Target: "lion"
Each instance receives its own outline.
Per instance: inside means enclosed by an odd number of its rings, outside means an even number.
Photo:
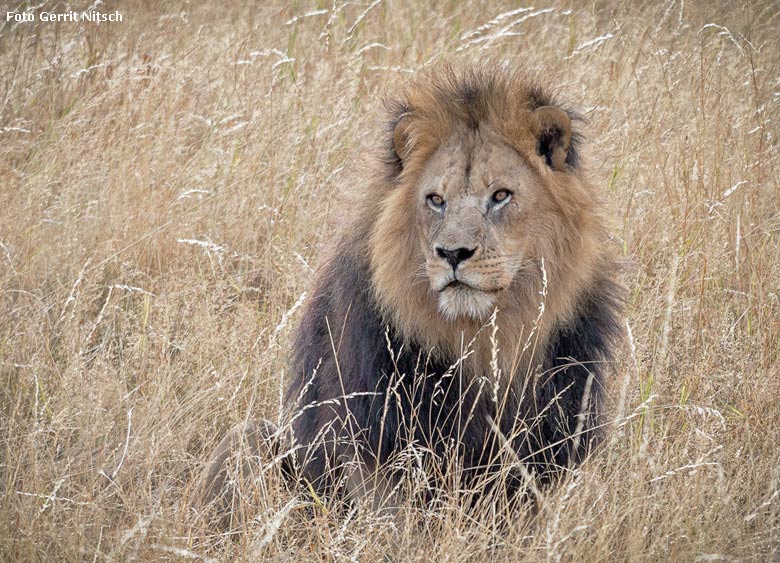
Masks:
[[[390,100],[386,139],[375,177],[354,189],[364,192],[355,219],[345,227],[328,260],[320,267],[295,336],[288,367],[292,379],[285,396],[281,428],[264,427],[263,439],[275,443],[286,471],[321,498],[336,497],[387,500],[402,486],[404,471],[423,473],[428,490],[448,483],[461,488],[487,483],[511,496],[534,483],[545,483],[580,461],[598,439],[608,364],[620,335],[621,293],[609,255],[603,205],[580,164],[581,117],[561,104],[526,71],[482,66],[459,72],[450,68],[421,73],[397,100]],[[247,443],[243,426],[227,435],[204,474],[201,487],[203,503],[221,496],[229,454],[239,442]]]

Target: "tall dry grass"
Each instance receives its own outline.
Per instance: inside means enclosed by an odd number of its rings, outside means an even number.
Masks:
[[[780,168],[778,143],[780,112],[780,10],[775,2],[546,2],[523,11],[508,1],[350,1],[246,6],[238,1],[175,4],[140,0],[101,7],[122,10],[126,21],[114,25],[0,23],[0,560],[72,561],[187,559],[599,561],[628,560],[780,560]],[[203,528],[187,514],[195,474],[226,429],[250,416],[276,417],[294,311],[342,208],[339,189],[361,190],[358,166],[376,143],[383,96],[414,70],[438,61],[476,62],[488,55],[537,69],[588,116],[587,166],[608,200],[627,298],[627,345],[614,365],[612,425],[605,445],[559,487],[544,492],[538,511],[464,506],[453,499],[436,507],[409,506],[395,519],[367,510],[310,510],[311,497],[273,483],[255,503],[256,519],[228,538]]]

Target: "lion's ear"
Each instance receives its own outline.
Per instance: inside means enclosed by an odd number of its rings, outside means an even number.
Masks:
[[[570,118],[565,111],[553,106],[542,106],[533,111],[536,122],[536,132],[538,153],[546,160],[548,166],[557,171],[564,171],[566,167],[566,161],[570,147],[572,135]]]
[[[396,122],[393,131],[393,148],[399,160],[403,163],[409,155],[410,144],[409,139],[409,120],[408,116],[401,116]]]

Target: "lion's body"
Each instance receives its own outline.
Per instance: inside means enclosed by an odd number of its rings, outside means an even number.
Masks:
[[[386,158],[383,173],[365,193],[368,202],[343,235],[330,259],[321,267],[294,342],[289,371],[293,379],[286,396],[287,415],[297,454],[295,458],[306,480],[325,491],[346,474],[368,474],[393,462],[411,444],[440,464],[454,457],[469,478],[508,461],[519,462],[535,475],[548,475],[580,458],[592,440],[594,423],[600,410],[604,369],[617,333],[618,287],[609,279],[610,265],[604,251],[605,234],[596,196],[580,170],[574,145],[556,163],[537,154],[539,133],[533,129],[533,109],[552,104],[551,98],[518,74],[481,72],[458,77],[451,74],[420,80],[397,107],[393,120],[395,143]],[[492,210],[475,211],[481,188],[497,168],[524,186],[514,196],[511,224],[481,226]],[[437,207],[432,220],[419,207],[419,186],[432,183],[451,196],[450,224]],[[449,264],[434,253],[447,244],[481,248],[469,261],[452,266],[470,286],[452,285]],[[405,146],[399,148],[398,127],[403,127]],[[522,265],[511,260],[521,254]]]
[[[451,453],[460,453],[463,469],[487,467],[495,453],[495,432],[488,421],[498,410],[492,399],[491,381],[483,385],[475,378],[470,355],[463,370],[450,368],[458,363],[459,355],[439,356],[418,343],[405,341],[397,331],[386,324],[372,293],[370,266],[365,259],[365,238],[359,236],[341,241],[341,251],[323,268],[320,285],[315,289],[306,315],[299,327],[290,368],[298,376],[289,389],[286,402],[295,406],[292,426],[304,478],[321,490],[329,490],[339,467],[353,460],[355,438],[363,449],[360,456],[370,470],[413,442],[445,460]],[[498,424],[505,436],[513,436],[517,412],[532,418],[560,394],[557,401],[527,435],[519,436],[513,445],[519,459],[538,475],[577,460],[594,436],[590,424],[601,403],[603,361],[609,358],[611,342],[616,330],[614,312],[617,301],[616,285],[603,277],[578,304],[577,313],[547,341],[539,381],[530,384],[528,394],[521,400],[522,392],[510,394]],[[590,405],[577,452],[566,439],[576,428],[586,385],[590,387]],[[490,357],[478,358],[489,369]],[[302,412],[299,407],[321,403]],[[589,386],[589,374],[596,376]]]

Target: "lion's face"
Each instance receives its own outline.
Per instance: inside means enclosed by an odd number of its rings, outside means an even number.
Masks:
[[[366,250],[370,258],[372,290],[383,315],[406,338],[425,341],[427,345],[457,352],[464,330],[473,335],[495,309],[509,341],[515,342],[539,315],[539,291],[545,290],[543,332],[570,310],[572,296],[583,289],[604,231],[589,188],[580,169],[569,115],[536,89],[523,86],[522,77],[509,75],[492,81],[472,76],[466,86],[448,79],[418,82],[396,109],[391,125],[385,173],[377,206],[368,199]]]
[[[424,166],[416,186],[419,244],[425,263],[425,274],[432,290],[437,297],[439,311],[448,321],[462,316],[483,321],[503,299],[505,294],[520,272],[531,264],[532,240],[545,206],[541,204],[544,194],[543,182],[516,150],[488,126],[482,125],[476,130],[463,128],[452,133],[448,140],[438,147]]]

